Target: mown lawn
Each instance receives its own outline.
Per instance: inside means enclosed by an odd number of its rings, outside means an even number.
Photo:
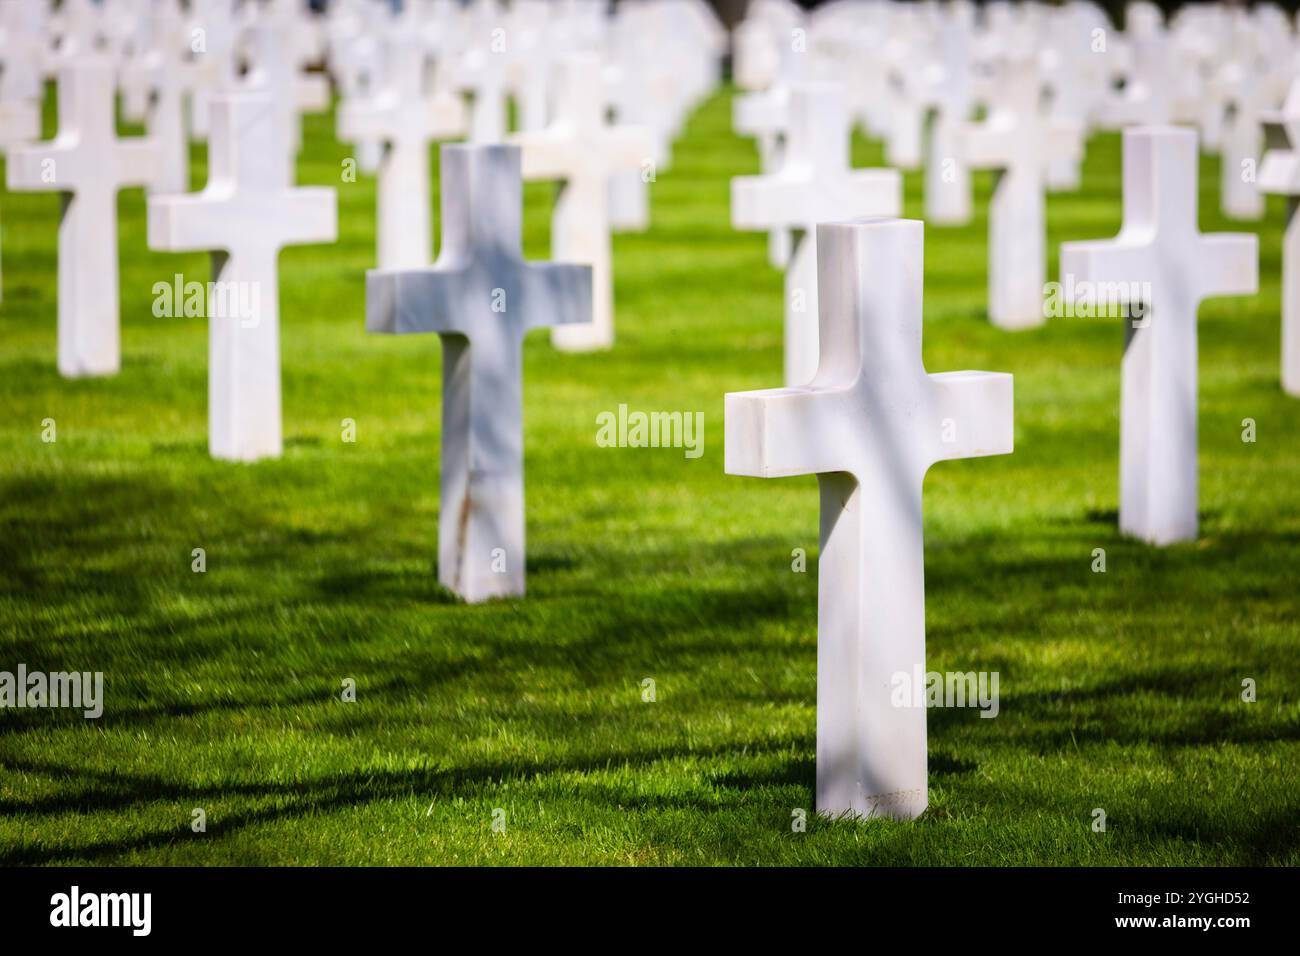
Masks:
[[[1300,863],[1300,589],[1300,404],[1278,388],[1280,200],[1260,225],[1229,225],[1218,214],[1216,160],[1203,161],[1201,226],[1259,229],[1262,293],[1201,308],[1201,540],[1157,551],[1116,534],[1120,322],[1071,318],[1012,335],[984,319],[988,176],[977,178],[979,218],[966,229],[928,229],[925,360],[932,371],[977,368],[1016,374],[1016,454],[936,466],[926,482],[929,668],[1001,673],[1001,713],[994,721],[957,709],[930,711],[930,811],[915,823],[810,820],[806,833],[791,832],[792,812],[813,809],[817,502],[813,478],[761,481],[722,474],[723,393],[781,384],[781,275],[766,265],[766,237],[729,228],[728,178],[757,170],[756,149],[731,135],[729,91],[698,111],[653,189],[653,229],[615,238],[618,347],[607,354],[558,354],[539,332],[525,346],[529,597],[471,608],[436,585],[440,361],[435,338],[366,335],[363,270],[374,262],[374,181],[339,182],[348,148],[334,141],[332,117],[309,117],[300,180],[339,186],[340,242],[287,250],[281,260],[285,457],[250,467],[211,461],[206,450],[207,331],[204,320],[154,318],[152,284],[177,274],[207,282],[208,258],[147,252],[141,192],[121,194],[123,370],[115,379],[64,381],[55,372],[56,195],[5,193],[0,362],[0,669],[104,671],[106,712],[97,722],[63,710],[0,710],[0,862],[15,864],[1201,864]],[[1089,146],[1084,190],[1049,200],[1052,273],[1060,240],[1113,236],[1120,221],[1119,138],[1100,135]],[[597,447],[596,415],[618,407],[705,412],[705,453]],[[549,188],[529,185],[524,227],[530,255],[547,255]],[[920,216],[920,175],[907,176],[907,213]],[[857,142],[858,164],[879,162],[879,146]],[[792,549],[808,550],[808,573],[791,572]],[[192,549],[206,549],[207,573],[191,571]],[[1241,441],[1243,418],[1257,421],[1258,442]],[[1243,679],[1257,682],[1257,703],[1240,701]],[[1093,549],[1106,549],[1107,572],[1092,573]],[[43,419],[56,419],[57,442],[41,441]],[[191,831],[193,809],[206,811],[207,832]],[[345,679],[356,681],[356,703],[339,700]],[[1106,811],[1107,832],[1092,831],[1094,808]],[[341,440],[346,418],[356,421],[356,443]]]

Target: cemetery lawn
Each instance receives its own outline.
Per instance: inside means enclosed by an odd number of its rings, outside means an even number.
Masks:
[[[528,599],[465,607],[436,584],[440,361],[436,337],[365,334],[363,270],[374,262],[374,181],[339,182],[348,148],[334,141],[332,116],[308,117],[300,181],[339,186],[340,242],[286,250],[281,259],[285,456],[248,467],[211,461],[206,450],[206,321],[153,316],[154,282],[210,279],[207,257],[146,252],[142,193],[121,194],[123,372],[112,379],[64,381],[55,372],[57,196],[5,193],[0,367],[0,670],[104,672],[103,718],[40,708],[0,711],[0,862],[10,864],[1300,864],[1300,404],[1279,389],[1279,199],[1261,224],[1229,224],[1218,215],[1217,159],[1202,161],[1201,227],[1259,230],[1261,294],[1206,302],[1200,316],[1201,540],[1157,551],[1116,534],[1120,321],[1063,317],[1034,332],[998,332],[984,319],[988,175],[976,177],[978,218],[966,229],[927,229],[924,356],[929,370],[984,369],[1015,373],[1016,454],[936,465],[925,484],[929,669],[1000,673],[1000,714],[941,708],[929,712],[930,810],[914,823],[814,818],[817,494],[814,478],[763,481],[723,475],[723,393],[781,384],[782,275],[766,264],[766,237],[729,228],[729,177],[758,171],[755,146],[730,134],[730,92],[719,93],[695,115],[652,191],[654,229],[615,238],[618,347],[608,354],[557,354],[541,331],[525,344]],[[1049,199],[1051,269],[1060,240],[1112,237],[1120,224],[1120,144],[1114,134],[1091,141],[1082,191]],[[705,450],[597,448],[596,416],[624,404],[635,410],[704,412]],[[526,250],[547,256],[549,187],[526,188]],[[907,215],[921,214],[920,175],[907,175]],[[857,164],[880,163],[878,145],[857,141]],[[807,833],[791,832],[796,810],[810,811]],[[807,573],[791,571],[795,548],[808,551]],[[58,441],[42,442],[42,420],[55,419]],[[205,182],[202,147],[195,148],[194,183]],[[206,573],[191,571],[193,549],[205,549]],[[1241,441],[1245,418],[1256,422],[1257,442]],[[341,440],[343,419],[355,420],[356,442]],[[1244,680],[1255,681],[1257,702],[1241,701]],[[194,809],[206,812],[206,833],[192,831]]]

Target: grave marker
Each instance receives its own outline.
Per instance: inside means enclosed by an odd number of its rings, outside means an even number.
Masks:
[[[442,443],[438,565],[440,583],[470,602],[525,593],[525,539],[522,410],[522,339],[531,328],[587,321],[592,312],[591,270],[588,266],[524,261],[521,244],[522,188],[520,150],[513,146],[444,145],[441,164],[442,246],[433,266],[403,270],[373,270],[367,273],[367,331],[400,334],[435,332],[443,344]]]
[[[460,99],[428,96],[424,87],[425,59],[422,45],[416,40],[396,40],[388,49],[388,79],[376,98],[344,102],[337,116],[340,139],[364,142],[372,139],[386,144],[378,173],[377,262],[380,269],[425,266],[432,258],[430,175],[429,149],[432,140],[459,134],[464,128],[464,109]]]
[[[285,183],[275,107],[267,94],[240,93],[216,95],[210,103],[210,172],[207,187],[200,193],[150,198],[148,230],[150,248],[173,251],[212,251],[213,279],[207,303],[209,326],[209,450],[214,458],[245,462],[281,455],[282,448],[279,328],[278,255],[283,246],[334,241],[337,235],[336,193],[325,187],[294,188]]]
[[[582,351],[612,347],[614,339],[613,297],[609,211],[609,182],[619,170],[638,169],[654,148],[649,132],[642,127],[607,124],[600,58],[592,54],[575,54],[562,61],[553,121],[543,131],[518,133],[511,140],[522,147],[522,167],[525,180],[562,180],[552,219],[552,256],[558,260],[592,265],[593,323],[580,325],[566,324],[552,328],[552,344],[564,351]]]
[[[1126,345],[1122,364],[1119,522],[1122,531],[1158,546],[1196,538],[1198,525],[1197,408],[1197,310],[1201,300],[1210,296],[1254,294],[1258,285],[1258,243],[1254,234],[1200,234],[1197,222],[1197,144],[1195,131],[1174,127],[1134,127],[1123,132],[1124,226],[1115,240],[1063,243],[1059,270],[1065,287],[1105,287],[1130,311],[1141,309],[1141,319],[1126,322]]]
[[[791,86],[789,135],[783,164],[778,172],[769,176],[737,177],[732,180],[732,221],[735,228],[753,230],[790,230],[796,235],[794,250],[786,271],[784,357],[786,385],[806,384],[817,370],[818,355],[817,257],[814,231],[817,223],[847,216],[897,216],[901,211],[901,174],[893,169],[854,169],[850,167],[849,125],[843,88],[837,84],[801,83]]]
[[[894,706],[890,685],[897,675],[925,669],[922,485],[928,468],[937,461],[1009,453],[1013,448],[1012,375],[974,371],[928,374],[922,363],[923,224],[917,221],[878,220],[819,224],[817,240],[823,360],[812,383],[799,387],[727,394],[725,401],[725,469],[728,474],[767,477],[818,475],[821,505],[818,610],[816,806],[819,813],[916,818],[928,806],[926,708]]]
[[[1296,215],[1300,207],[1300,79],[1293,82],[1282,110],[1264,114],[1265,151],[1259,171],[1258,185],[1261,192],[1287,197],[1286,223],[1282,251],[1282,387],[1287,394],[1300,397],[1300,216]]]
[[[76,57],[69,59],[59,71],[58,92],[59,131],[54,140],[11,149],[7,166],[8,188],[17,191],[59,191],[62,195],[62,217],[59,229],[58,266],[58,369],[65,378],[115,374],[120,368],[119,281],[117,218],[117,191],[154,182],[162,166],[158,147],[153,141],[140,138],[118,139],[115,132],[114,68],[104,57]]]

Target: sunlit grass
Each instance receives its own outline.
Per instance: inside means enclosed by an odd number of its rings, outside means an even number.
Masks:
[[[725,477],[722,468],[722,394],[781,383],[781,275],[766,265],[766,237],[729,228],[728,176],[758,171],[756,149],[729,134],[730,100],[724,93],[698,112],[652,190],[654,229],[615,238],[619,346],[609,354],[559,355],[539,333],[526,343],[528,599],[468,608],[436,585],[440,357],[434,337],[372,337],[363,330],[363,270],[374,261],[374,181],[339,182],[347,147],[333,141],[331,117],[308,118],[300,181],[339,186],[340,242],[286,250],[281,262],[285,457],[247,467],[211,461],[206,452],[206,329],[203,320],[153,318],[152,284],[177,272],[206,281],[207,258],[147,252],[141,192],[121,196],[123,372],[113,379],[65,381],[55,371],[56,196],[3,194],[4,301],[0,313],[0,668],[104,671],[107,701],[102,720],[51,710],[0,711],[0,863],[202,863],[1113,864],[1300,862],[1298,596],[1300,553],[1300,405],[1278,389],[1280,203],[1261,224],[1261,294],[1209,302],[1201,309],[1201,541],[1157,551],[1116,535],[1120,326],[1112,320],[1064,319],[1022,334],[999,332],[984,320],[987,175],[977,178],[979,219],[964,229],[927,229],[926,364],[931,371],[980,368],[1016,374],[1016,454],[936,466],[926,481],[928,666],[1001,673],[1001,715],[938,709],[929,713],[931,810],[917,823],[820,821],[792,833],[792,811],[813,808],[817,498],[812,478],[765,481]],[[1083,191],[1049,200],[1051,273],[1059,240],[1114,235],[1120,221],[1119,138],[1091,142]],[[705,412],[705,454],[596,447],[596,415],[618,407]],[[526,249],[547,256],[549,188],[526,189]],[[1202,228],[1233,228],[1217,214],[1217,163],[1202,166]],[[907,214],[921,215],[919,174],[908,175]],[[808,550],[809,573],[791,573],[792,549]],[[878,145],[857,142],[858,163],[879,162]],[[191,572],[191,549],[206,549],[208,572]],[[41,442],[42,419],[57,420],[58,442]],[[1240,701],[1243,679],[1257,681],[1258,703]],[[1246,417],[1258,422],[1257,443],[1239,440]],[[1094,548],[1107,550],[1106,574],[1091,572]],[[342,419],[356,420],[357,443],[341,441]],[[356,681],[357,703],[339,701],[344,679]],[[207,833],[191,832],[193,809],[206,810]],[[1093,809],[1105,810],[1108,831],[1092,832]],[[656,702],[642,702],[644,679],[655,681]]]

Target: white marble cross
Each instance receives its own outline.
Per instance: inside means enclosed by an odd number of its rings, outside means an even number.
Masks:
[[[189,117],[191,134],[195,139],[206,140],[210,130],[209,105],[213,97],[233,91],[236,85],[236,22],[232,0],[189,0],[185,33],[189,51],[185,59],[184,82],[191,92]]]
[[[352,142],[380,141],[386,144],[378,173],[377,262],[379,268],[410,268],[426,265],[433,258],[429,153],[431,141],[460,134],[465,124],[464,106],[460,99],[429,96],[424,87],[426,57],[420,40],[402,38],[390,44],[387,51],[386,80],[378,95],[372,99],[344,101],[337,116],[339,138]]]
[[[989,319],[1004,329],[1024,329],[1045,323],[1043,303],[1046,269],[1046,231],[1045,198],[1047,169],[1056,157],[1077,155],[1082,147],[1082,127],[1078,122],[1047,118],[1039,107],[1040,82],[1037,67],[1031,59],[1008,62],[998,103],[983,124],[972,124],[962,134],[962,149],[970,167],[995,169],[996,177],[989,209]]]
[[[581,325],[561,325],[552,329],[552,343],[565,352],[610,348],[614,340],[614,323],[609,206],[609,181],[617,171],[640,168],[654,150],[650,132],[639,126],[608,125],[600,58],[593,54],[574,54],[561,61],[554,120],[542,131],[515,134],[510,140],[522,147],[522,167],[525,180],[562,180],[552,216],[552,258],[592,265],[593,323]]]
[[[1248,170],[1253,172],[1262,150],[1263,138],[1260,116],[1269,104],[1269,85],[1265,76],[1239,62],[1231,62],[1221,68],[1215,81],[1226,109],[1220,144],[1221,151],[1220,208],[1225,217],[1240,220],[1257,220],[1263,218],[1265,207],[1264,199],[1256,185],[1256,176],[1245,175]]]
[[[215,95],[210,104],[210,168],[208,186],[199,193],[149,199],[148,236],[150,248],[173,251],[212,251],[213,281],[208,288],[207,309],[209,324],[209,449],[214,458],[246,462],[280,455],[282,446],[279,332],[278,254],[287,245],[335,241],[337,233],[336,193],[327,187],[291,188],[284,181],[274,105],[266,94],[240,93]]]
[[[1287,394],[1300,397],[1300,215],[1296,215],[1300,207],[1300,78],[1291,85],[1282,110],[1263,114],[1265,150],[1258,174],[1258,187],[1262,193],[1287,196],[1287,213],[1282,252],[1282,387]]]
[[[1123,90],[1105,97],[1099,107],[1098,118],[1100,125],[1107,129],[1121,129],[1134,125],[1167,123],[1173,119],[1173,101],[1176,91],[1171,89],[1171,58],[1166,37],[1161,32],[1143,31],[1125,45],[1130,57]]]
[[[924,66],[918,79],[927,89],[927,101],[935,109],[928,139],[924,175],[925,221],[931,224],[964,225],[970,222],[972,215],[972,194],[970,170],[960,148],[961,135],[972,109],[970,38],[974,8],[954,4],[938,27],[933,60]]]
[[[293,55],[295,31],[301,28],[293,16],[286,16],[278,12],[261,15],[250,30],[253,55],[253,66],[246,79],[245,88],[254,92],[264,92],[270,95],[275,115],[275,148],[280,159],[282,185],[291,185],[295,180],[295,163],[302,144],[302,112],[322,112],[330,105],[330,93],[327,79],[323,75],[302,72],[297,58]]]
[[[761,173],[769,176],[778,172],[783,162],[789,111],[790,87],[784,83],[764,91],[736,96],[733,102],[733,130],[740,135],[755,138],[758,146]],[[769,231],[768,262],[775,268],[784,269],[789,265],[793,250],[793,235],[789,229],[780,228]]]
[[[0,99],[0,153],[6,153],[14,147],[39,139],[40,133],[40,103],[25,99],[16,99],[6,100]],[[0,288],[0,300],[2,300],[2,288]]]
[[[145,109],[144,117],[149,138],[159,145],[161,167],[158,177],[150,186],[150,193],[170,194],[187,192],[189,188],[189,142],[185,119],[185,104],[188,76],[179,46],[183,25],[178,12],[165,5],[153,26],[153,45],[122,67],[121,83],[143,93]]]
[[[522,190],[519,148],[505,145],[443,145],[441,154],[442,246],[432,267],[404,270],[373,270],[367,273],[367,330],[388,333],[438,333],[443,345],[442,440],[438,567],[440,582],[468,602],[523,594],[525,589],[525,538],[522,413],[522,339],[531,328],[589,321],[591,313],[591,270],[588,266],[524,261],[521,244]]]
[[[971,371],[929,374],[922,364],[923,223],[906,219],[819,224],[817,240],[823,360],[812,383],[799,387],[727,394],[725,400],[725,472],[762,478],[817,474],[821,501],[818,613],[816,807],[819,814],[916,818],[928,805],[925,707],[896,707],[890,683],[925,666],[922,488],[926,471],[937,461],[1010,453],[1013,448],[1013,382],[1010,374]]]
[[[457,88],[471,93],[472,99],[468,140],[475,143],[499,143],[507,134],[508,60],[503,54],[493,52],[486,44],[465,50],[451,80]]]
[[[732,180],[732,224],[742,230],[788,229],[795,232],[795,247],[785,276],[784,343],[785,384],[791,386],[804,384],[811,380],[818,366],[818,319],[816,223],[847,217],[896,216],[901,212],[901,174],[893,169],[854,169],[850,167],[849,123],[843,88],[839,84],[801,83],[791,85],[788,136],[784,161],[779,171],[771,176],[737,177]]]
[[[8,156],[8,188],[18,191],[58,191],[64,195],[58,250],[58,369],[65,378],[115,374],[120,368],[119,281],[117,218],[117,194],[120,189],[154,182],[162,165],[157,145],[148,139],[117,139],[115,129],[114,67],[105,58],[76,56],[68,60],[60,70],[58,82],[59,133],[54,140],[13,149]]]
[[[1158,546],[1196,538],[1198,526],[1197,409],[1197,307],[1204,297],[1255,294],[1258,283],[1258,237],[1248,234],[1200,234],[1197,222],[1197,140],[1193,130],[1173,127],[1136,127],[1125,130],[1123,141],[1124,224],[1115,240],[1063,243],[1060,268],[1062,286],[1080,291],[1098,290],[1093,298],[1126,307],[1126,345],[1122,364],[1119,522],[1122,531]]]

